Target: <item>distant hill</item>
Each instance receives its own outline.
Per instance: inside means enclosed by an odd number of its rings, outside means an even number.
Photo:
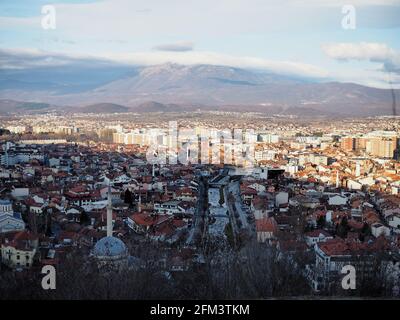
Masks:
[[[81,112],[92,113],[139,112],[174,112],[198,110],[255,111],[268,113],[291,114],[302,116],[324,115],[357,116],[392,115],[394,101],[391,90],[368,87],[351,83],[327,82],[275,74],[261,71],[249,70],[225,66],[203,65],[181,65],[168,63],[163,65],[132,67],[126,66],[125,72],[122,66],[116,72],[100,81],[103,73],[97,73],[96,82],[89,76],[90,70],[85,68],[86,80],[81,82],[78,68],[71,71],[68,75],[68,80],[75,79],[73,91],[61,80],[62,74],[58,73],[51,86],[45,85],[40,75],[35,78],[35,70],[30,70],[29,79],[37,79],[37,84],[22,88],[12,81],[12,74],[8,74],[7,86],[0,85],[0,98],[12,99],[17,96],[22,100],[40,101],[44,104],[33,104],[4,107],[0,105],[0,112],[14,111],[21,112],[25,108],[30,112],[39,112],[47,110],[54,104],[79,107]],[[396,89],[394,93],[400,101],[400,90]],[[62,107],[63,111],[76,110],[69,107]],[[90,80],[90,86],[86,83]]]
[[[149,101],[141,103],[140,104],[136,106],[131,108],[131,111],[142,113],[143,112],[171,112],[188,111],[190,108],[187,106],[183,106],[175,104],[165,104],[153,101]]]
[[[22,113],[26,114],[41,113],[47,112],[51,110],[56,108],[56,106],[46,103],[28,102],[24,102],[6,99],[0,101],[0,114],[6,115],[7,114],[18,114]]]
[[[75,111],[85,113],[124,113],[129,112],[129,108],[124,106],[112,103],[97,103],[99,104],[94,104],[83,107],[71,109],[71,111]]]

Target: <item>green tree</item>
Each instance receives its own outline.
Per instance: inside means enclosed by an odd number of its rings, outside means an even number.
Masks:
[[[326,217],[324,216],[320,216],[317,221],[317,227],[320,229],[324,228],[326,224]]]
[[[80,224],[85,225],[89,224],[90,222],[90,218],[88,214],[84,211],[82,211],[80,215]]]
[[[127,204],[131,205],[133,201],[133,196],[129,189],[126,189],[125,193],[124,194],[124,202]]]
[[[220,192],[220,196],[219,203],[221,207],[223,205],[225,201],[224,196],[224,192],[222,187],[221,186],[219,190]]]
[[[337,228],[337,230],[336,232],[338,236],[342,238],[346,238],[349,229],[348,222],[346,217],[343,217],[340,223]]]
[[[365,222],[359,236],[359,240],[362,241],[364,241],[365,237],[370,236],[371,234],[371,230],[369,225]]]

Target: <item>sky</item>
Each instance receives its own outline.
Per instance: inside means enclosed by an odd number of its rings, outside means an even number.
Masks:
[[[0,70],[48,66],[54,64],[64,64],[81,59],[87,62],[107,59],[120,63],[136,65],[151,65],[169,62],[184,64],[205,64],[226,65],[318,79],[357,83],[370,86],[386,88],[400,88],[400,0],[185,0],[48,0],[0,0]],[[41,21],[47,17],[41,8],[51,4],[55,9],[55,29],[44,29]],[[354,28],[344,28],[341,23],[348,15],[348,11],[343,12],[343,5],[351,5],[355,11]]]

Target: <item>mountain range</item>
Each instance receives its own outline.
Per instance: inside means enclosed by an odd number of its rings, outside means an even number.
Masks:
[[[399,97],[400,90],[395,90],[372,88],[351,83],[323,82],[317,80],[224,66],[204,65],[181,65],[168,63],[163,65],[133,67],[129,66],[105,66],[101,69],[79,68],[71,68],[63,73],[63,69],[3,71],[0,75],[0,113],[27,112],[46,112],[50,110],[76,111],[97,113],[112,112],[157,112],[203,110],[245,111],[254,111],[275,114],[319,115],[330,116],[338,115],[345,116],[393,115],[396,111],[395,97]]]

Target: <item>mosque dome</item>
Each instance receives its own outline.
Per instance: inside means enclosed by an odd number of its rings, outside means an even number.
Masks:
[[[106,259],[115,259],[127,257],[128,251],[124,243],[119,239],[110,235],[99,240],[96,244],[94,248],[93,253],[97,258]]]

